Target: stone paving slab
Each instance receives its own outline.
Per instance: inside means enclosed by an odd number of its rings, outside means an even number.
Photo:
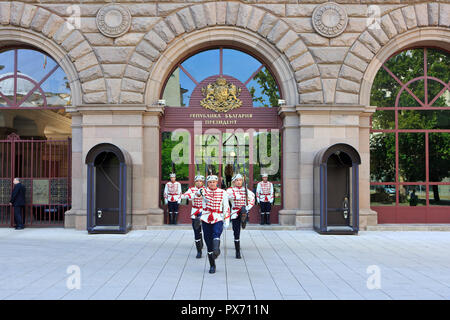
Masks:
[[[357,236],[319,235],[313,231],[297,230],[255,229],[243,231],[241,235],[242,259],[235,259],[235,254],[232,229],[222,234],[221,254],[217,261],[217,271],[215,275],[208,274],[209,266],[204,248],[202,259],[197,259],[192,230],[183,228],[136,230],[124,235],[90,235],[85,232],[68,229],[27,229],[19,231],[0,228],[0,300],[25,299],[93,299],[97,300],[122,299],[154,300],[185,299],[193,300],[204,299],[232,300],[284,299],[288,300],[317,299],[450,299],[450,232],[412,231],[404,232],[382,231],[363,231]],[[76,274],[70,266],[80,271],[80,288],[73,288]]]

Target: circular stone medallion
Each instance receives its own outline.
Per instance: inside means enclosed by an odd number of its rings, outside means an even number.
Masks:
[[[122,35],[128,31],[131,25],[131,14],[127,7],[115,4],[110,4],[104,6],[98,11],[96,19],[97,26],[100,32],[105,36],[114,38]]]
[[[336,3],[332,2],[327,2],[316,7],[313,13],[312,19],[314,30],[315,28],[316,32],[325,37],[331,38],[340,35],[345,29],[347,25],[348,21],[348,17],[346,12],[341,6]]]

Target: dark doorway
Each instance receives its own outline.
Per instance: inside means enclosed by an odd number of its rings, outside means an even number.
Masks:
[[[96,214],[95,217],[96,225],[101,226],[119,225],[119,195],[120,173],[120,164],[119,160],[115,154],[111,152],[103,152],[97,156],[94,164],[95,168],[95,210]]]
[[[329,157],[327,164],[327,201],[328,205],[327,218],[327,226],[349,226],[349,217],[348,213],[350,200],[350,172],[352,165],[350,157],[345,153],[337,151]]]
[[[89,233],[125,233],[131,229],[132,177],[132,164],[130,155],[124,150],[114,145],[107,143],[102,143],[92,148],[88,153],[86,157],[86,163],[88,167],[87,176],[87,228]]]

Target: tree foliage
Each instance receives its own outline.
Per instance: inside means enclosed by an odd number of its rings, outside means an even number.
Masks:
[[[411,182],[425,181],[426,174],[425,162],[425,133],[399,133],[398,145],[399,149],[399,180]],[[371,180],[389,182],[395,181],[395,133],[372,133],[370,140],[371,162]],[[429,133],[429,177],[431,182],[439,182],[450,175],[450,133]],[[429,110],[400,110],[398,112],[398,129],[450,129],[449,111]],[[424,49],[414,49],[401,52],[385,63],[386,67],[404,84],[413,79],[424,75]],[[371,104],[380,107],[394,107],[401,86],[385,69],[381,68],[374,79],[371,95]],[[450,54],[432,49],[427,49],[427,62],[428,76],[434,77],[448,83],[450,75]],[[372,126],[373,130],[395,129],[395,110],[379,110],[372,116]],[[425,83],[423,79],[411,83],[407,86],[416,96],[419,100],[425,103]],[[443,89],[443,85],[437,81],[428,78],[427,84],[428,102],[432,101]],[[403,90],[398,103],[399,107],[419,107],[422,105],[408,93]],[[432,106],[448,107],[449,96],[448,91],[436,100]],[[438,187],[433,185],[434,199],[439,202]]]

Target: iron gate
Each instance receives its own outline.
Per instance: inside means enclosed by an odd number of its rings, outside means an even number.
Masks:
[[[19,136],[13,133],[4,140],[0,140],[0,226],[6,227],[13,226],[13,210],[9,204],[14,178],[19,177],[26,190],[26,204],[24,218],[25,226],[64,226],[64,213],[70,209],[71,205],[71,142],[70,138],[66,140],[21,140]]]

